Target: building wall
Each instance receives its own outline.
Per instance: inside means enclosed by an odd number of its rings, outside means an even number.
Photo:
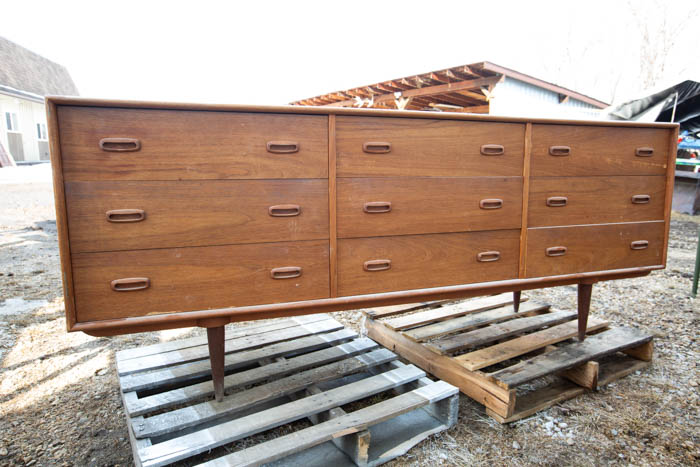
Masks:
[[[490,115],[548,118],[587,119],[600,119],[600,110],[589,104],[570,98],[566,103],[560,103],[558,94],[524,82],[507,77],[504,81],[495,86],[490,103]]]
[[[17,117],[18,129],[22,136],[22,143],[24,154],[24,161],[33,161],[46,160],[45,150],[46,144],[40,145],[40,141],[37,128],[37,123],[46,126],[45,106],[41,103],[10,96],[0,94],[0,141],[9,153],[10,147],[8,139],[8,130],[6,120],[6,112],[16,113]],[[44,155],[40,154],[40,146],[43,146]]]

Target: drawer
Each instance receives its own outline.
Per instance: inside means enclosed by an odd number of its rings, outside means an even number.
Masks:
[[[309,241],[279,243],[96,253],[82,253],[73,255],[74,286],[78,322],[142,316],[156,314],[326,298],[329,297],[329,246],[327,241]],[[272,278],[273,271],[279,278]]]
[[[619,176],[617,177],[561,177],[543,178],[535,177],[530,180],[528,223],[529,227],[626,222],[637,222],[664,219],[665,190],[666,184],[665,176]]]
[[[671,133],[668,129],[560,125],[547,125],[535,124],[532,128],[531,176],[574,176],[597,175],[662,175],[666,173]]]
[[[75,252],[126,250],[319,239],[328,239],[328,181],[321,179],[305,180],[221,180],[66,182],[65,188],[71,248]]]
[[[64,177],[65,181],[84,180],[153,180],[295,178],[325,178],[328,172],[328,136],[326,116],[200,111],[125,109],[59,106],[58,114]]]
[[[346,296],[482,282],[517,278],[518,273],[519,239],[520,230],[497,231],[387,237],[344,239],[338,240],[338,292],[340,296]]]
[[[552,276],[585,272],[612,270],[648,266],[661,265],[664,246],[665,224],[661,222],[654,222],[528,229],[527,240],[526,277]]]
[[[337,116],[336,123],[337,173],[339,177],[408,175],[417,176],[521,176],[523,167],[524,141],[524,125],[515,123],[481,122],[451,120]]]
[[[522,177],[418,178],[409,177],[393,178],[346,178],[337,180],[337,220],[339,237],[360,237],[505,229],[515,229],[521,227],[522,195]]]

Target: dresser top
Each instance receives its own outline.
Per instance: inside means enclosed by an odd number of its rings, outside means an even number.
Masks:
[[[252,112],[267,113],[282,113],[312,115],[342,115],[388,117],[481,121],[519,123],[532,123],[563,124],[593,126],[670,128],[678,128],[678,123],[638,122],[602,120],[554,119],[513,117],[445,112],[436,112],[353,108],[333,107],[298,106],[272,106],[192,103],[125,100],[117,100],[59,96],[46,96],[46,104],[77,106],[121,108],[180,110]]]

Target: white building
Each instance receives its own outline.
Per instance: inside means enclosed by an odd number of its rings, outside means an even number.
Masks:
[[[36,161],[49,160],[49,151],[44,100],[45,95],[78,95],[78,91],[69,74],[65,68],[0,36],[0,143],[17,163]]]

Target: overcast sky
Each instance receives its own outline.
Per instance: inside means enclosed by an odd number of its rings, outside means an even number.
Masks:
[[[646,24],[652,36],[646,43],[662,50],[664,38],[673,37],[677,43],[668,49],[663,77],[669,83],[700,76],[700,16],[689,24],[685,20],[698,1],[519,1],[377,1],[269,2],[260,0],[220,2],[199,0],[189,2],[121,1],[4,1],[0,8],[0,35],[67,67],[82,96],[112,98],[253,104],[284,104],[297,99],[419,73],[486,60],[565,86],[605,101],[626,99],[642,91],[639,63],[643,42],[639,24]]]

